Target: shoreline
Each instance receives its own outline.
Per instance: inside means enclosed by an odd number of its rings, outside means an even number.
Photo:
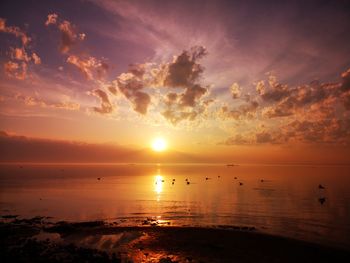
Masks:
[[[137,226],[120,226],[102,221],[72,222],[60,222],[54,223],[46,221],[44,217],[37,217],[30,219],[23,219],[9,218],[0,222],[1,253],[6,260],[1,262],[77,262],[81,261],[88,262],[232,262],[271,262],[275,261],[286,262],[294,262],[298,261],[305,262],[331,262],[350,259],[350,249],[346,250],[289,238],[271,235],[259,232],[255,228],[232,226],[205,227],[189,226],[171,226],[167,225],[157,226],[152,224]]]

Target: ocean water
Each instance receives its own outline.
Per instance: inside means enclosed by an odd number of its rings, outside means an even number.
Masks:
[[[253,226],[261,232],[346,248],[350,249],[350,166],[299,166],[277,165],[241,165],[237,166],[185,164],[174,165],[158,164],[137,165],[133,164],[118,165],[108,164],[99,165],[93,164],[55,165],[3,164],[0,168],[0,215],[14,214],[26,218],[37,216],[51,216],[53,221],[65,220],[72,221],[99,220],[115,221],[123,225],[140,225],[147,218],[151,218],[174,225],[209,226]],[[319,188],[320,183],[325,189]]]

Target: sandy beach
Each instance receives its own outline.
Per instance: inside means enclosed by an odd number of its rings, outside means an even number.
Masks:
[[[234,226],[220,226],[209,228],[193,227],[153,226],[151,221],[148,225],[123,227],[111,222],[96,221],[73,223],[63,222],[51,223],[48,219],[40,217],[29,219],[3,218],[0,227],[2,262],[297,262],[337,262],[350,260],[350,251],[338,249],[286,238],[263,234],[253,228]]]

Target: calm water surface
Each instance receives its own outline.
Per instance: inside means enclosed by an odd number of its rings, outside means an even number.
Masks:
[[[55,220],[65,220],[76,221],[101,219],[112,220],[131,225],[138,225],[147,217],[170,221],[172,225],[197,225],[201,226],[224,225],[255,226],[259,231],[342,247],[350,248],[350,167],[344,166],[268,166],[244,165],[229,167],[222,165],[21,165],[0,165],[0,202],[1,214],[16,214],[26,218],[36,216],[51,216]],[[318,189],[320,183],[326,189]],[[190,183],[186,184],[186,178]]]

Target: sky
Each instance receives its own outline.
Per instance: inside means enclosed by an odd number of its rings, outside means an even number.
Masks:
[[[3,161],[125,161],[170,161],[207,162],[350,163],[350,34],[350,2],[346,0],[324,1],[149,1],[74,0],[70,1],[12,1],[0,1],[0,143],[3,149],[0,156]],[[156,154],[148,151],[153,138],[163,137],[168,143],[168,152]],[[96,151],[96,147],[100,149],[98,157],[84,153]],[[56,147],[68,150],[56,151]]]

